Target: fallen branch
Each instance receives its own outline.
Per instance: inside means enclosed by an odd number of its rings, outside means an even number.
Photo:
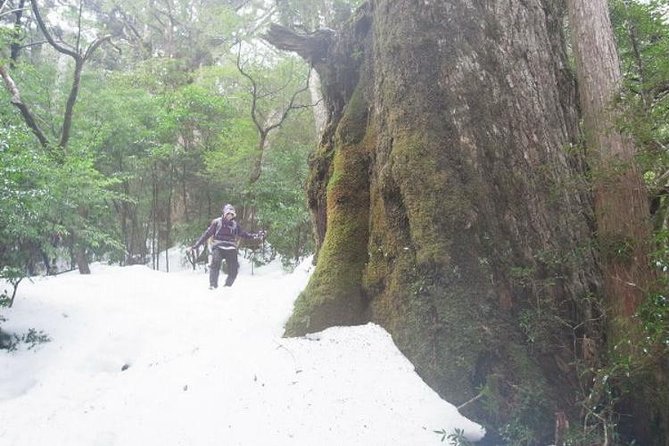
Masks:
[[[482,390],[479,394],[467,401],[460,405],[456,407],[459,411],[460,410],[470,404],[477,401],[478,400],[484,396],[484,392]]]

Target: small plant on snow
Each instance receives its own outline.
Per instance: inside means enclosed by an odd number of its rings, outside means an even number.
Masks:
[[[47,334],[40,330],[40,331],[30,328],[27,333],[20,336],[14,333],[10,336],[3,333],[3,337],[0,341],[0,348],[5,349],[10,352],[18,350],[20,344],[27,344],[27,350],[31,350],[41,344],[46,343],[51,341],[51,338]]]
[[[451,434],[444,429],[442,429],[434,432],[442,436],[440,441],[444,442],[446,440],[448,440],[450,446],[472,446],[472,443],[465,437],[464,430],[456,428]]]
[[[5,266],[0,271],[0,279],[4,279],[12,287],[11,294],[5,289],[0,292],[0,307],[11,307],[13,304],[19,284],[24,279],[25,275],[22,269],[18,268]]]

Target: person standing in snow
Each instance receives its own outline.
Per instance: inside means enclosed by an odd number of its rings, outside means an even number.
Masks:
[[[225,259],[228,273],[224,286],[229,287],[234,283],[238,272],[239,265],[238,260],[237,239],[240,237],[250,239],[259,239],[264,237],[264,232],[252,233],[245,232],[236,221],[236,213],[234,207],[229,204],[225,204],[222,210],[222,215],[211,222],[209,226],[197,241],[187,249],[194,251],[211,237],[213,238],[213,242],[211,246],[212,257],[209,274],[210,289],[216,289],[218,286],[218,281],[221,264],[223,259]]]

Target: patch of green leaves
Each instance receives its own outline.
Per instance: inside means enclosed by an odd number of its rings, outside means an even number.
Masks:
[[[432,431],[441,436],[441,443],[448,439],[448,444],[452,446],[471,446],[474,444],[468,440],[465,435],[464,430],[457,428],[450,432],[444,429]]]

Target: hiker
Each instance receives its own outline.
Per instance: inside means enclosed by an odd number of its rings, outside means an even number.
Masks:
[[[228,273],[224,286],[231,287],[237,275],[239,266],[237,255],[237,238],[240,237],[250,239],[261,239],[265,235],[263,231],[256,233],[248,233],[243,230],[236,221],[236,213],[234,207],[227,203],[222,210],[222,216],[213,220],[207,229],[201,236],[194,245],[188,248],[191,251],[195,251],[199,246],[204,244],[210,237],[213,237],[213,242],[211,246],[212,257],[209,274],[210,289],[216,289],[218,286],[218,279],[222,260],[225,259]]]

